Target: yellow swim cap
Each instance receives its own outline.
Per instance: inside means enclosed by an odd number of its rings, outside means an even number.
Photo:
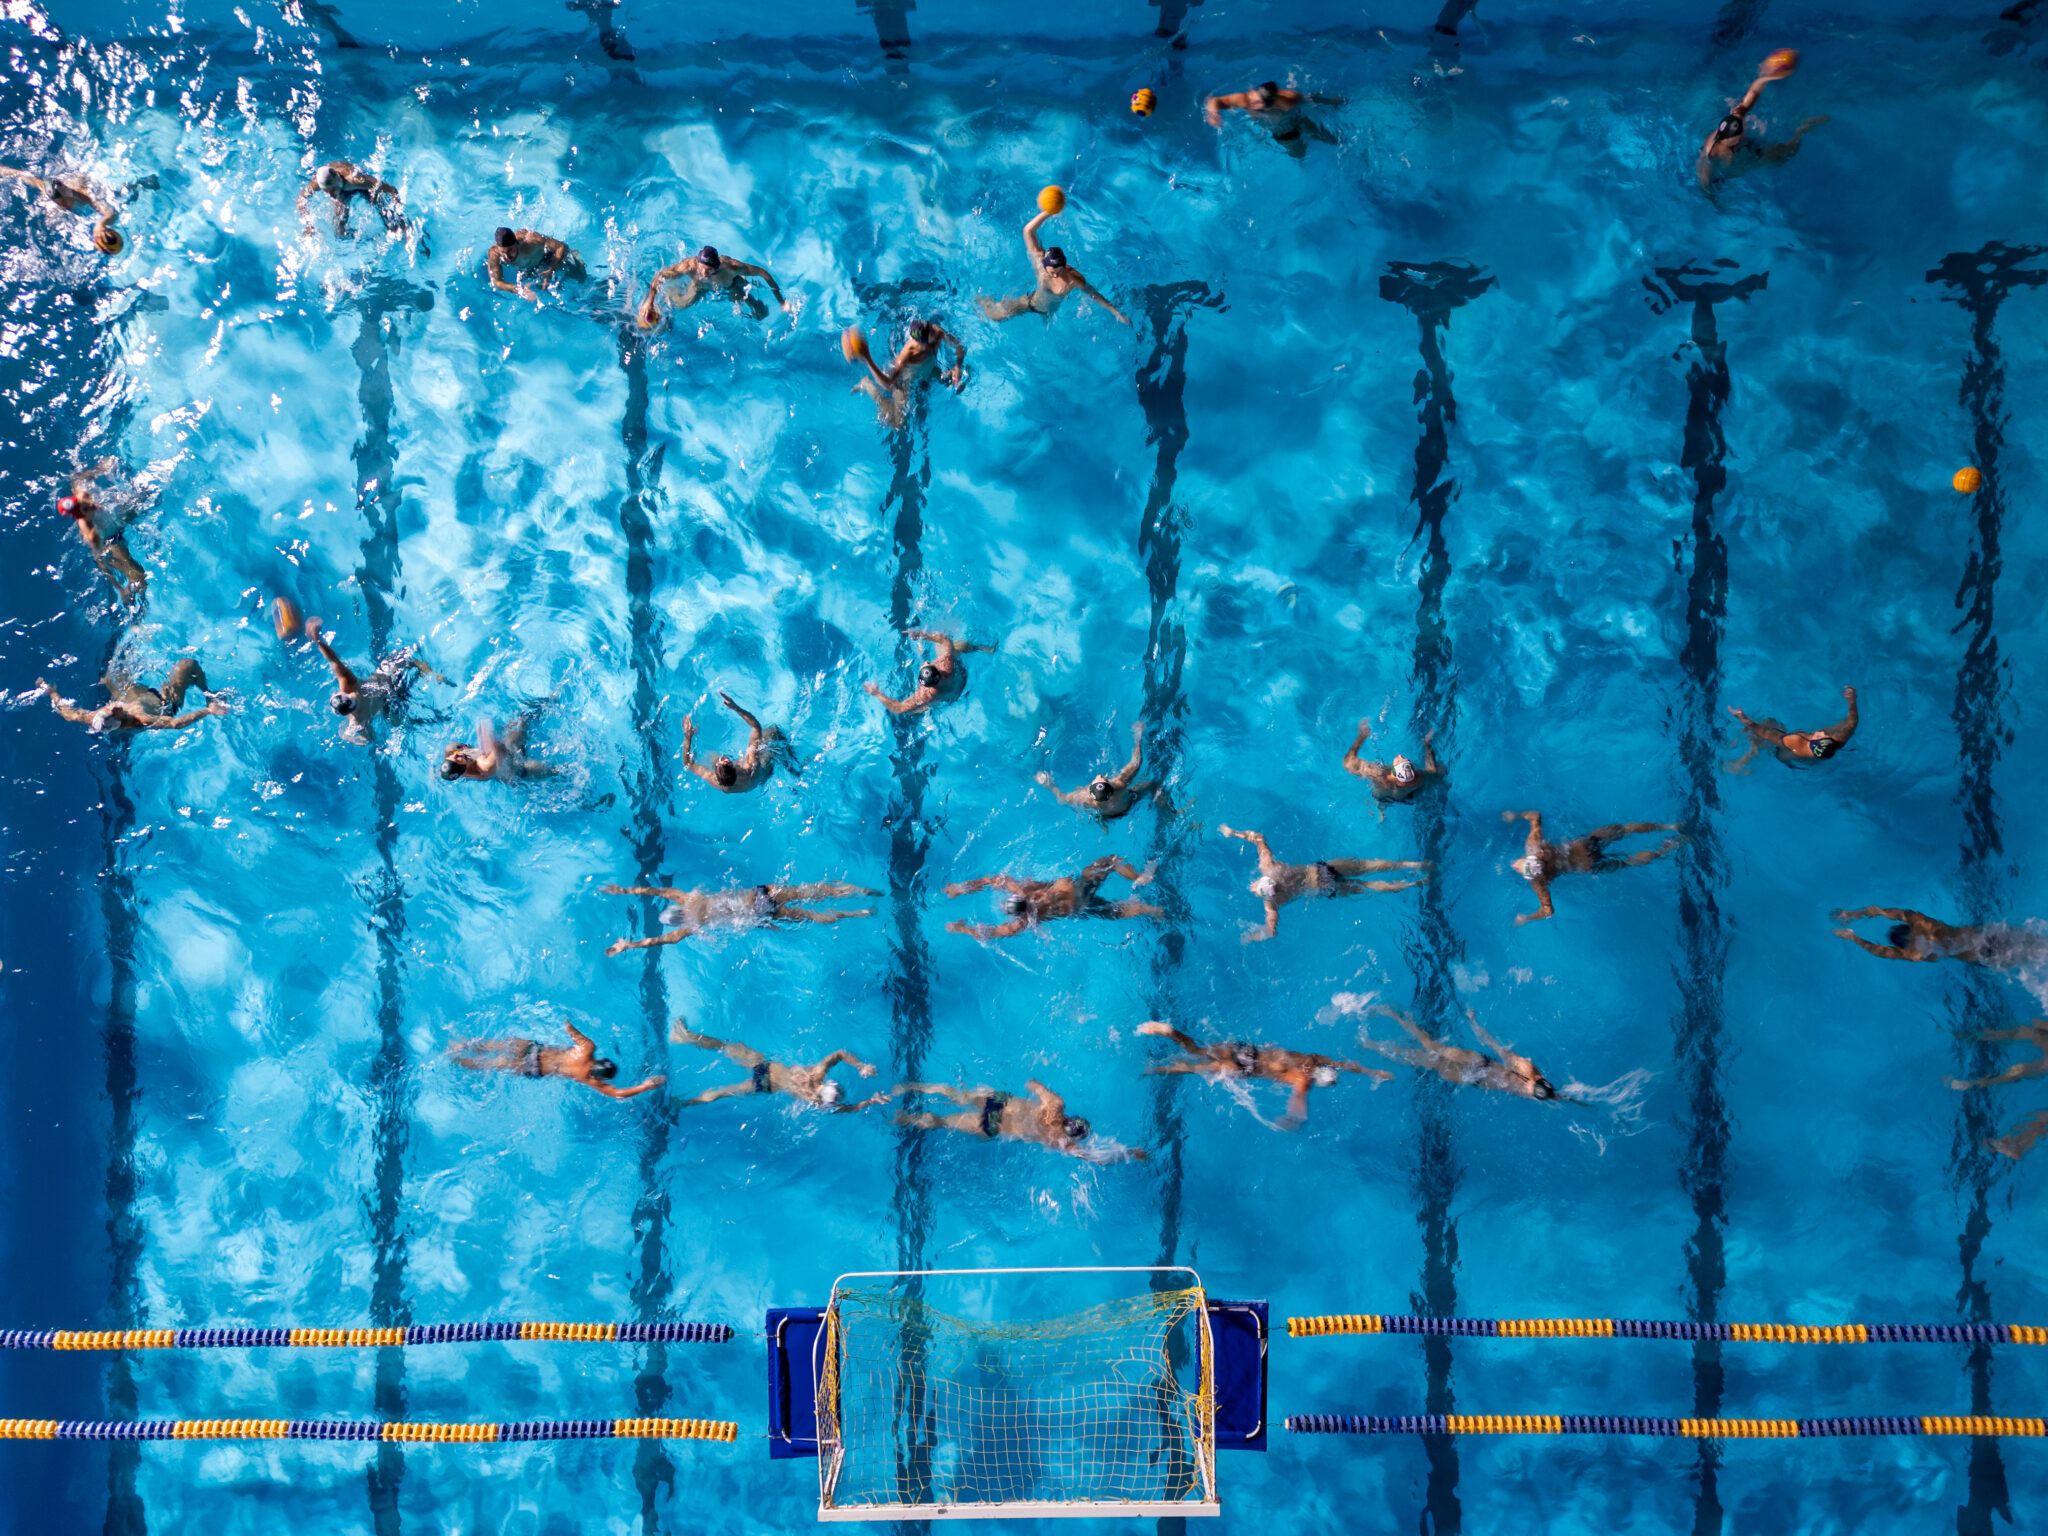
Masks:
[[[1155,109],[1157,99],[1153,90],[1145,86],[1134,93],[1130,103],[1132,112],[1140,116],[1150,116]]]

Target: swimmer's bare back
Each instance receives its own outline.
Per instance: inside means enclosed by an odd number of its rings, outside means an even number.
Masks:
[[[864,683],[862,688],[895,715],[922,713],[940,702],[958,697],[965,687],[966,671],[956,658],[969,653],[993,653],[997,647],[960,642],[943,633],[909,629],[905,636],[932,644],[935,651],[934,659],[920,666],[918,688],[902,699],[892,698],[871,682]]]
[[[1794,766],[1830,760],[1853,736],[1860,722],[1855,687],[1843,687],[1842,696],[1846,703],[1846,714],[1836,725],[1792,733],[1774,719],[1754,720],[1740,708],[1731,706],[1729,711],[1744,727],[1748,747],[1741,757],[1725,765],[1728,772],[1744,773],[1763,746],[1769,746],[1780,761]]]

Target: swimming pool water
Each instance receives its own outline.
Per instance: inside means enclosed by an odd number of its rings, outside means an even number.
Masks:
[[[0,1415],[517,1418],[666,1414],[739,1418],[738,1446],[9,1445],[0,1503],[8,1530],[782,1531],[810,1520],[814,1469],[761,1454],[762,1308],[819,1302],[843,1269],[1176,1262],[1285,1314],[1354,1311],[1828,1321],[2048,1321],[2036,1159],[2011,1165],[1978,1144],[2042,1105],[2038,1086],[1955,1094],[1943,1077],[2003,1062],[1968,1037],[2031,1018],[2040,984],[1880,963],[1829,936],[1831,908],[1897,903],[1958,921],[2043,917],[2041,524],[2048,292],[2028,282],[2048,182],[2041,26],[1961,14],[1487,8],[1448,42],[1421,8],[1392,24],[1215,1],[1049,19],[988,7],[808,8],[711,27],[639,11],[93,7],[9,16],[4,159],[134,186],[115,262],[14,194],[0,204],[5,255],[5,730],[0,1327],[340,1325],[502,1317],[729,1320],[734,1345],[637,1351],[523,1344],[311,1358],[0,1355]],[[1222,1462],[1225,1520],[1246,1529],[1880,1532],[2029,1526],[2048,1491],[2031,1442],[1290,1441]],[[1362,1339],[1274,1345],[1272,1412],[2039,1413],[2039,1363],[2005,1352]],[[1613,1107],[1579,1113],[1417,1079],[1319,1090],[1300,1133],[1274,1130],[1283,1098],[1145,1075],[1139,1021],[1349,1055],[1368,997],[1460,1030],[1464,1008],[1563,1083],[1612,1087]],[[749,1100],[679,1109],[735,1069],[668,1037],[676,1021],[798,1061],[844,1046],[902,1076],[1015,1088],[1035,1074],[1148,1164],[1105,1167]],[[875,918],[603,957],[653,913],[598,886],[830,880],[885,890]],[[941,888],[983,873],[1062,874],[1106,852],[1157,865],[1164,924],[1064,923],[987,947],[942,927],[995,909]],[[318,659],[271,638],[273,592],[322,617],[351,662],[409,643],[446,676],[374,753],[338,739]],[[39,676],[82,701],[115,655],[152,677],[190,653],[235,709],[195,731],[118,744],[63,724],[33,690]],[[1531,926],[1504,811],[1533,808],[1562,835],[1621,820],[1692,822],[1688,848],[1651,867],[1558,884],[1556,920]],[[833,341],[936,311],[969,345],[970,384],[884,432]],[[153,581],[128,619],[49,506],[63,473],[106,453],[159,486],[128,538]],[[1429,890],[1285,908],[1274,942],[1252,946],[1254,855],[1218,826],[1259,828],[1284,858],[1435,858]],[[1765,50],[1805,56],[1759,111],[1775,129],[1826,112],[1795,163],[1704,200],[1690,180],[1698,142]],[[450,1067],[445,1047],[474,1034],[559,1035],[565,1018],[668,1091],[627,1102]],[[772,269],[796,308],[760,322],[708,301],[644,343],[619,325],[655,267],[704,242]],[[1135,323],[1084,307],[995,327],[972,304],[1028,278],[1017,231],[1047,181],[1072,199],[1051,235]],[[421,238],[302,239],[291,204],[311,165],[339,155],[400,183]],[[1857,686],[1863,730],[1824,771],[1727,774],[1729,709],[1825,722]],[[1348,100],[1299,162],[1241,121],[1210,131],[1200,96],[1288,73]],[[728,800],[680,770],[685,715],[708,752],[739,744],[721,689],[789,732],[802,771]],[[583,252],[592,280],[535,311],[485,287],[481,256],[496,223],[537,226]],[[1436,727],[1447,793],[1381,817],[1338,762],[1362,716],[1386,753]],[[899,728],[860,689],[908,687],[913,623],[983,642],[964,700]],[[547,784],[445,785],[440,747],[532,705]],[[1046,795],[1123,761],[1137,720],[1174,801],[1101,829]]]

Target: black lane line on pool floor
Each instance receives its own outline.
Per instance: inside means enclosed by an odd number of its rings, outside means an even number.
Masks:
[[[404,1327],[413,1320],[406,1292],[407,1237],[401,1223],[411,1104],[406,1078],[409,1056],[404,1036],[405,1003],[402,944],[407,922],[404,887],[399,873],[397,816],[403,801],[402,787],[386,750],[374,745],[370,749],[378,871],[364,889],[376,955],[378,1045],[368,1084],[375,1115],[373,1134],[374,1174],[369,1200],[372,1236],[370,1315],[373,1327]],[[355,580],[365,609],[373,667],[392,652],[394,628],[393,600],[401,575],[396,456],[390,440],[394,401],[390,375],[392,324],[400,314],[430,311],[434,301],[429,290],[378,277],[367,284],[360,306],[360,326],[350,354],[358,369],[363,435],[351,452],[357,473],[357,507],[366,525]],[[382,1536],[400,1530],[398,1495],[406,1466],[402,1446],[382,1443],[367,1478],[374,1528]],[[388,1347],[377,1352],[374,1404],[379,1419],[405,1418],[406,1389],[404,1351]]]
[[[1183,821],[1169,803],[1176,793],[1184,742],[1186,633],[1178,614],[1178,581],[1187,511],[1173,502],[1178,458],[1190,437],[1184,401],[1188,316],[1198,308],[1221,308],[1223,301],[1204,282],[1191,281],[1143,289],[1138,307],[1152,333],[1152,349],[1136,373],[1136,394],[1147,426],[1147,442],[1156,449],[1154,472],[1137,535],[1137,549],[1146,569],[1150,613],[1144,671],[1145,777],[1158,780],[1167,799],[1155,799],[1148,861],[1157,867],[1156,897],[1167,915],[1152,953],[1147,1018],[1179,1020],[1177,982],[1186,947],[1189,907],[1181,881],[1180,857],[1188,843]],[[1152,1154],[1160,1191],[1160,1232],[1156,1262],[1175,1264],[1179,1251],[1183,1180],[1183,1125],[1178,1106],[1177,1073],[1151,1077]]]
[[[628,387],[620,432],[627,490],[619,509],[619,525],[627,544],[626,583],[634,690],[629,714],[641,761],[628,773],[633,816],[630,833],[637,885],[658,886],[665,859],[663,813],[668,801],[666,740],[656,679],[661,667],[661,620],[654,602],[653,529],[648,505],[657,499],[665,449],[648,450],[649,385],[646,342],[630,323],[618,330],[619,363]],[[655,1321],[673,1294],[673,1276],[666,1259],[671,1202],[661,1177],[676,1110],[665,1096],[660,1112],[642,1116],[638,1190],[631,1224],[639,1255],[630,1290],[636,1321]],[[640,1497],[642,1531],[659,1530],[656,1496],[663,1487],[674,1500],[676,1465],[661,1441],[641,1439],[635,1446],[634,1483]],[[664,1054],[669,1010],[659,948],[640,949],[639,999],[647,1054],[655,1058]],[[633,1382],[638,1416],[657,1417],[673,1395],[666,1378],[667,1348],[652,1343]]]
[[[1709,266],[1656,268],[1656,282],[1645,278],[1656,314],[1678,305],[1691,305],[1690,341],[1698,354],[1687,370],[1687,405],[1679,463],[1694,476],[1689,570],[1684,543],[1674,547],[1674,563],[1686,572],[1683,643],[1679,658],[1682,686],[1673,708],[1683,780],[1681,817],[1690,835],[1676,856],[1682,962],[1679,977],[1681,1006],[1674,1033],[1674,1057],[1688,1124],[1678,1178],[1692,1206],[1695,1227],[1686,1244],[1689,1318],[1715,1322],[1726,1277],[1725,1253],[1727,1141],[1730,1127],[1722,1084],[1725,1037],[1724,970],[1730,941],[1719,898],[1727,876],[1716,821],[1720,808],[1721,650],[1727,612],[1728,554],[1716,521],[1716,500],[1726,486],[1726,438],[1722,418],[1733,381],[1717,326],[1716,305],[1745,301],[1767,285],[1767,271],[1737,277],[1735,263],[1722,258]],[[1707,1439],[1699,1444],[1694,1524],[1695,1536],[1717,1536],[1724,1523],[1718,1483],[1720,1444]],[[1694,1418],[1718,1418],[1724,1395],[1724,1369],[1719,1341],[1699,1340],[1693,1350]]]
[[[1422,541],[1411,679],[1411,733],[1437,735],[1439,758],[1455,761],[1458,677],[1443,601],[1452,567],[1443,526],[1457,483],[1446,475],[1449,424],[1455,421],[1456,404],[1442,342],[1454,312],[1495,286],[1495,280],[1467,262],[1441,261],[1429,263],[1388,262],[1379,296],[1408,310],[1417,319],[1422,367],[1413,380],[1421,432],[1414,455],[1415,475],[1410,498],[1418,507],[1414,539]],[[1457,1231],[1451,1208],[1461,1176],[1449,1125],[1449,1083],[1425,1073],[1416,1080],[1417,1141],[1411,1181],[1424,1248],[1421,1288],[1410,1296],[1413,1312],[1446,1317],[1457,1313]],[[1419,856],[1432,864],[1431,878],[1420,888],[1417,918],[1404,945],[1415,983],[1415,1010],[1423,1027],[1439,1037],[1452,1033],[1462,1018],[1452,970],[1465,952],[1443,896],[1444,857],[1449,845],[1446,792],[1419,796],[1413,805]],[[1428,1468],[1424,1517],[1433,1536],[1454,1536],[1463,1526],[1458,1490],[1459,1458],[1454,1436],[1423,1436]],[[1455,1412],[1450,1340],[1434,1334],[1423,1339],[1427,1414]]]
[[[1992,330],[1998,308],[2016,290],[2048,283],[2048,273],[2023,266],[2043,251],[1994,241],[1974,253],[1952,253],[1925,276],[1970,315],[1972,351],[1964,365],[1959,397],[1971,420],[1973,460],[1983,479],[1972,499],[1971,543],[1955,599],[1966,640],[1956,679],[1952,718],[1957,728],[1960,778],[1957,800],[1965,824],[1957,874],[1965,924],[2006,918],[1998,867],[2004,848],[1994,777],[2003,739],[2004,672],[1995,627],[1995,599],[2002,566],[2001,537],[2005,501],[1999,474],[2004,422],[2004,369]],[[1974,1089],[1962,1094],[1949,1171],[1951,1182],[1969,1201],[1958,1245],[1962,1271],[1957,1304],[1964,1321],[1986,1321],[1992,1316],[1988,1281],[1978,1268],[1990,1230],[1989,1195],[1999,1170],[1986,1143],[1997,1130],[1996,1090]],[[1977,967],[1962,967],[1950,980],[1950,1008],[1963,1077],[1979,1078],[2001,1070],[2003,1049],[1980,1038],[1985,1030],[2006,1025],[2004,982]],[[2002,1453],[1995,1437],[1972,1438],[1966,1504],[1957,1511],[1958,1536],[1990,1536],[1994,1513],[2012,1521]],[[1992,1351],[1987,1345],[1970,1348],[1967,1363],[1973,1414],[1990,1414]]]

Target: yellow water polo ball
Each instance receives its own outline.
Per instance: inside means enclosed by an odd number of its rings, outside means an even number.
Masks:
[[[1132,112],[1140,116],[1150,116],[1156,108],[1157,99],[1153,90],[1148,87],[1138,89],[1132,96],[1130,104]]]
[[[1964,467],[1955,472],[1952,478],[1953,489],[1963,494],[1972,494],[1978,491],[1982,484],[1982,473],[1975,467]]]
[[[1063,209],[1066,201],[1063,189],[1056,185],[1048,185],[1042,189],[1037,198],[1038,207],[1047,214],[1059,214]]]

